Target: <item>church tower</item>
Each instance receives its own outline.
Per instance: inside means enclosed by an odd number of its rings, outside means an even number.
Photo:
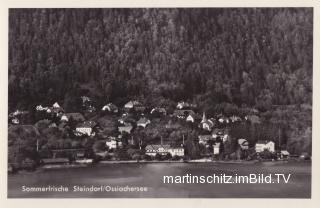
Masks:
[[[203,114],[203,115],[201,123],[203,123],[207,121],[207,119],[204,111]]]

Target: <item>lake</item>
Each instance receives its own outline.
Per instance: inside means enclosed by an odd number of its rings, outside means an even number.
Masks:
[[[90,167],[64,169],[46,170],[38,170],[34,172],[27,172],[10,175],[8,177],[8,197],[11,198],[116,198],[223,198],[311,198],[311,162],[290,162],[286,163],[276,162],[266,162],[268,163],[244,164],[201,163],[171,163],[117,164],[100,164]],[[238,175],[261,174],[267,175],[270,174],[291,174],[290,179],[287,184],[283,181],[279,183],[272,177],[272,183],[257,183],[253,184],[243,183],[215,183],[193,184],[189,183],[177,184],[167,184],[163,183],[163,176],[183,176],[187,174],[194,176],[207,176],[215,174],[220,175],[224,174],[233,176]],[[69,192],[50,191],[42,192],[27,191],[32,187],[49,187],[47,186],[56,187],[64,186],[68,188]],[[108,191],[90,191],[85,192],[73,191],[74,186],[89,188],[93,186],[96,187],[108,187]],[[125,186],[134,187],[146,187],[148,191],[110,191],[111,187],[115,190]],[[230,181],[235,181],[235,177]]]

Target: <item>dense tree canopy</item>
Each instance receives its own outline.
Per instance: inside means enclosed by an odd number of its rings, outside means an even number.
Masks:
[[[165,99],[176,101],[181,100],[190,100],[200,103],[204,107],[223,102],[228,102],[240,105],[245,104],[267,110],[272,105],[311,103],[312,87],[312,42],[313,14],[312,9],[291,8],[279,9],[262,9],[246,8],[244,9],[11,9],[9,23],[9,109],[24,108],[40,103],[50,103],[57,101],[71,100],[72,95],[88,93],[99,98],[101,102],[112,101],[121,104],[127,99],[133,97],[147,98],[155,103]]]

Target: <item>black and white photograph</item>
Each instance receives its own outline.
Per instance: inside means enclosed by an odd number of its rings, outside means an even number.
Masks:
[[[178,7],[102,8],[8,8],[8,78],[7,147],[7,195],[8,199],[25,198],[241,198],[266,198],[311,199],[313,85],[314,7]]]

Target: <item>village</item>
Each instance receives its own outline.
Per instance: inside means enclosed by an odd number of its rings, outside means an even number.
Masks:
[[[78,112],[67,112],[56,102],[50,107],[39,105],[35,107],[35,112],[40,120],[34,125],[40,128],[60,132],[65,139],[72,142],[68,144],[56,145],[41,144],[41,138],[37,138],[35,146],[39,159],[36,163],[50,167],[65,164],[90,164],[96,162],[109,162],[134,161],[138,162],[149,161],[203,162],[218,161],[286,160],[290,158],[290,153],[285,149],[276,149],[277,138],[269,140],[259,138],[255,143],[251,143],[245,138],[232,138],[229,134],[230,126],[245,123],[260,123],[257,110],[253,110],[252,114],[242,117],[238,115],[227,116],[220,113],[213,117],[207,119],[206,112],[201,112],[194,103],[179,102],[170,114],[165,107],[156,107],[150,108],[145,106],[136,100],[129,101],[121,108],[112,103],[105,104],[101,109],[97,109],[89,97],[83,95],[81,98],[84,115]],[[9,126],[23,126],[33,128],[33,126],[23,124],[23,117],[30,112],[17,110],[9,115]],[[171,131],[170,137],[175,139],[163,138],[161,132],[155,136],[151,140],[145,132],[149,129],[152,134],[156,131]],[[182,131],[173,132],[178,129]],[[108,118],[107,122],[104,118]]]

